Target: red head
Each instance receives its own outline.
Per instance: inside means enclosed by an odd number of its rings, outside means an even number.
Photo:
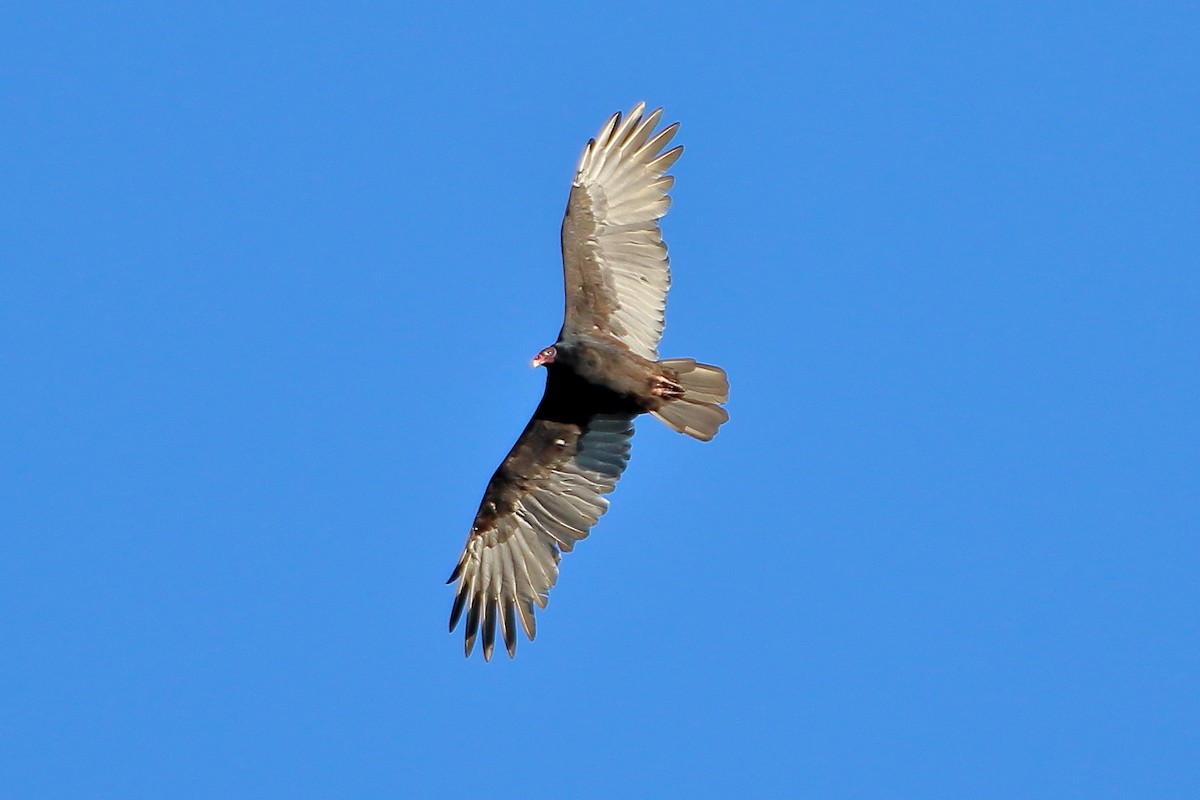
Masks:
[[[557,355],[557,351],[555,346],[549,346],[538,353],[531,361],[531,367],[543,366],[554,363]]]

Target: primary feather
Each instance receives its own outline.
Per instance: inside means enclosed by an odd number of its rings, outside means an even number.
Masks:
[[[672,178],[664,174],[684,150],[681,145],[662,153],[678,128],[677,122],[650,138],[662,114],[661,108],[643,117],[644,103],[640,103],[621,122],[621,115],[614,115],[584,149],[576,171],[561,232],[566,298],[563,335],[610,335],[641,357],[654,360],[664,326],[665,301],[670,283],[669,257],[657,221],[668,211]]]

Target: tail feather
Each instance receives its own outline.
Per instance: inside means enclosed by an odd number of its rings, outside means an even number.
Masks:
[[[709,441],[714,437],[720,425],[728,420],[728,414],[720,405],[727,402],[729,394],[728,380],[725,372],[720,367],[698,363],[693,359],[667,359],[659,362],[665,373],[680,385],[684,392],[682,397],[668,402],[652,413],[671,428],[703,441]]]

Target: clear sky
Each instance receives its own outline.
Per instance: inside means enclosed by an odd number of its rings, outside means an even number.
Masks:
[[[1192,798],[1200,796],[1200,329],[1200,11],[1194,3],[782,3],[428,4],[394,3],[8,4],[0,14],[0,790],[4,798],[746,797],[881,798]],[[644,99],[682,123],[674,208],[663,224],[675,272],[662,355],[699,357],[729,370],[732,420],[709,445],[643,419],[610,513],[571,555],[533,641],[487,665],[445,630],[453,590],[446,586],[487,479],[528,419],[545,379],[526,365],[562,322],[558,227],[578,152],[609,114]]]

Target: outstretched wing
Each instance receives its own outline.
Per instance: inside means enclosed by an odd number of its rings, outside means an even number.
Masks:
[[[449,626],[452,632],[466,611],[465,654],[469,656],[481,628],[484,659],[491,660],[498,623],[509,657],[515,656],[517,619],[531,641],[535,635],[534,605],[544,609],[550,589],[556,583],[560,553],[570,551],[578,540],[583,539],[609,505],[604,495],[613,490],[629,459],[633,415],[629,413],[558,413],[563,406],[555,401],[556,386],[548,380],[547,391],[536,413],[489,483],[464,550],[448,583],[458,580]]]
[[[667,211],[674,178],[665,174],[683,152],[680,145],[662,153],[678,128],[678,122],[654,134],[663,112],[661,108],[643,116],[645,103],[638,103],[625,118],[615,113],[584,149],[574,179],[561,232],[566,298],[563,335],[609,335],[643,358],[655,361],[664,323],[665,300],[670,281],[668,254],[657,222]]]

